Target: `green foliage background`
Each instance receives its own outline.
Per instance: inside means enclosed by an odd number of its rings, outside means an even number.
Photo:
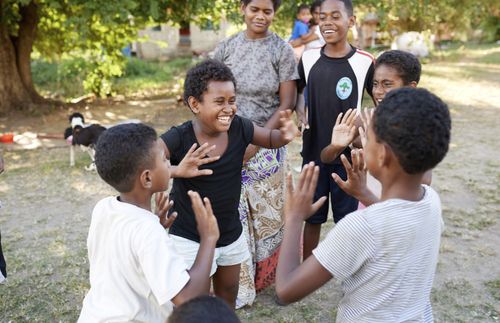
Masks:
[[[122,76],[127,62],[122,54],[121,50],[137,39],[137,32],[148,25],[166,23],[182,27],[192,22],[203,25],[210,21],[216,28],[223,17],[237,23],[241,23],[240,2],[236,0],[148,0],[144,1],[130,0],[36,0],[39,10],[38,32],[35,44],[34,56],[49,62],[62,62],[57,75],[78,74],[85,90],[103,96],[112,95],[113,79]],[[366,0],[354,1],[355,11],[359,22],[367,12],[376,12],[380,20],[380,29],[390,31],[390,35],[410,30],[425,31],[429,33],[450,32],[459,40],[467,40],[471,35],[471,31],[478,28],[482,30],[479,39],[483,41],[494,41],[500,39],[500,3],[496,0],[473,1],[469,0],[441,0],[437,1],[425,0]],[[273,30],[285,38],[289,35],[297,7],[300,0],[283,1],[273,23]],[[34,0],[9,0],[1,2],[3,14],[0,23],[8,27],[9,33],[15,36],[18,32],[20,19],[19,8]]]

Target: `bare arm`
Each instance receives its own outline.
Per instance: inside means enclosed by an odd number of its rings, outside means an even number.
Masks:
[[[279,89],[280,105],[275,113],[271,117],[267,122],[264,127],[270,129],[276,129],[280,127],[280,112],[283,111],[290,110],[294,111],[297,93],[296,80],[281,82]],[[244,162],[248,161],[251,158],[258,152],[259,148],[252,144],[247,147],[244,158]]]
[[[189,272],[190,280],[184,287],[171,301],[177,306],[195,297],[208,294],[210,286],[210,273],[213,260],[216,243],[219,237],[219,231],[216,218],[213,213],[210,201],[206,198],[202,201],[198,193],[189,190],[188,194],[191,199],[194,213],[196,217],[197,227],[200,237],[200,246],[194,263]]]
[[[291,118],[292,110],[287,110],[285,111],[280,111],[280,122],[281,126],[279,130],[277,129],[272,129],[264,128],[254,125],[254,134],[252,142],[254,145],[266,148],[278,148],[283,146],[287,144],[293,140],[295,136],[299,133],[297,128],[295,124]]]
[[[303,221],[319,209],[326,199],[324,196],[313,204],[312,202],[319,174],[319,168],[312,163],[304,166],[295,190],[292,184],[291,175],[288,175],[287,182],[287,191],[285,211],[285,219],[284,238],[281,247],[277,270],[276,283],[276,293],[281,302],[288,303],[295,302],[306,296],[323,285],[332,278],[332,275],[320,264],[315,257],[309,257],[304,263],[300,264],[300,237],[301,237]]]

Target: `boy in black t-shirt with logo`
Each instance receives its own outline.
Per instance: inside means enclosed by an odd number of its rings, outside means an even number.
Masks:
[[[191,190],[199,192],[202,197],[209,197],[220,229],[220,237],[217,243],[212,269],[214,290],[216,295],[224,299],[234,308],[238,289],[240,264],[249,257],[248,248],[242,232],[242,226],[239,218],[238,207],[241,188],[241,171],[246,147],[250,144],[267,148],[278,148],[290,142],[299,131],[290,118],[291,111],[281,112],[281,128],[272,130],[254,125],[250,120],[237,116],[236,97],[235,93],[236,82],[229,68],[224,64],[214,60],[206,60],[188,71],[184,86],[184,100],[194,115],[193,120],[172,128],[161,136],[167,156],[173,165],[172,174],[174,178],[171,194],[171,200],[175,201],[173,208],[179,215],[169,231],[179,253],[183,255],[188,266],[194,262],[199,245],[199,238],[195,224],[195,220],[187,192]],[[186,173],[187,165],[199,167],[197,171]]]
[[[324,47],[305,51],[298,65],[299,76],[298,87],[300,93],[307,83],[308,103],[308,120],[303,119],[304,113],[298,108],[297,112],[301,117],[303,123],[310,126],[304,131],[302,156],[304,165],[312,161],[319,166],[320,174],[315,196],[315,201],[323,196],[331,199],[334,222],[338,222],[347,214],[357,209],[358,201],[343,191],[329,175],[333,173],[339,174],[343,179],[347,177],[339,158],[330,163],[321,163],[320,154],[323,149],[329,145],[335,121],[340,113],[344,113],[351,108],[360,108],[364,88],[371,94],[374,65],[374,59],[372,55],[364,51],[357,49],[350,45],[347,39],[348,31],[356,23],[351,0],[326,0],[320,5],[319,28],[326,43]],[[328,207],[328,201],[313,215],[307,219],[303,234],[304,239],[303,256],[304,260],[308,257],[319,242],[321,225],[327,221]],[[343,154],[350,156],[348,147]]]

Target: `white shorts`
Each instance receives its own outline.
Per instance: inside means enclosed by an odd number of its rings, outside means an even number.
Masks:
[[[211,277],[216,271],[218,266],[230,266],[239,264],[248,259],[250,255],[244,234],[242,233],[236,241],[229,245],[222,247],[215,248],[214,257],[212,264],[210,275]],[[191,268],[197,255],[200,243],[185,238],[174,235],[169,235],[173,242],[177,251],[184,259],[188,268]]]

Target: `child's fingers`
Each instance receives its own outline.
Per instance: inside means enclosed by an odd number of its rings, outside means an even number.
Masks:
[[[343,153],[340,157],[342,163],[347,173],[350,175],[352,174],[352,166],[349,162],[347,158]]]
[[[210,200],[208,200],[210,199],[206,197],[202,200],[204,201],[204,205],[208,215],[214,215],[213,212],[213,211]]]
[[[312,214],[315,214],[323,205],[327,199],[326,196],[321,196],[316,202],[312,204],[311,208],[312,212]]]
[[[196,152],[198,157],[204,158],[205,156],[216,148],[216,145],[209,146],[209,144],[208,143],[204,143]]]
[[[220,159],[220,156],[216,156],[212,157],[209,157],[200,159],[198,162],[198,166],[214,162]],[[214,145],[213,147],[215,147]]]
[[[342,112],[338,114],[336,121],[334,126],[335,126],[339,125],[342,119],[343,114]]]
[[[335,182],[343,191],[347,192],[348,185],[347,181],[344,181],[338,174],[334,173],[331,173],[332,177]]]
[[[357,150],[355,149],[354,148],[351,152],[352,167],[353,171],[354,172],[358,172],[359,168],[359,163]]]
[[[291,172],[289,172],[286,177],[287,196],[287,197],[292,195],[294,190],[292,176]]]
[[[363,170],[367,169],[366,168],[366,165],[364,159],[364,150],[362,149],[358,149],[358,156],[360,165],[360,169]]]
[[[310,179],[308,182],[307,192],[311,197],[312,198],[316,189],[317,184],[319,176],[320,171],[319,170],[319,166],[315,166],[312,170],[310,175]]]
[[[186,154],[186,156],[192,155],[193,153],[196,149],[197,145],[197,143],[194,143],[191,147]]]
[[[162,223],[163,227],[166,229],[170,228],[173,223],[177,217],[177,212],[173,212],[173,213],[169,215],[166,219],[164,223]]]
[[[213,170],[209,169],[204,169],[202,170],[198,170],[198,175],[196,176],[204,176],[211,175],[213,174]]]
[[[356,118],[357,112],[356,114],[356,110],[352,109],[350,109],[349,112],[349,116],[345,116],[347,117],[347,122],[346,122],[349,126],[353,125]]]
[[[304,166],[300,175],[299,180],[297,184],[297,191],[302,191],[304,187],[306,181],[310,170],[313,166],[314,168],[314,162],[310,162]]]
[[[205,210],[200,196],[197,192],[193,191],[188,191],[188,194],[191,200],[193,210],[195,214],[196,218],[202,216]]]

